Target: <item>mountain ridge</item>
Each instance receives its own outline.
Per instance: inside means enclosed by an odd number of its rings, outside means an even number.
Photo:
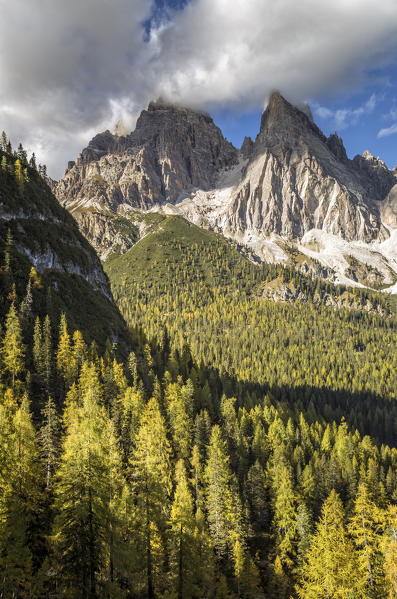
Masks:
[[[282,243],[300,244],[306,235],[315,230],[335,237],[335,246],[340,238],[351,244],[361,243],[370,253],[370,258],[384,274],[384,285],[393,285],[397,277],[397,247],[385,254],[381,245],[392,237],[392,230],[396,224],[396,173],[368,152],[349,160],[340,136],[333,134],[326,138],[307,113],[289,103],[278,92],[274,91],[262,115],[260,130],[254,141],[246,137],[240,150],[235,149],[225,138],[207,114],[154,101],[139,117],[135,131],[126,136],[116,136],[107,131],[94,137],[75,163],[71,163],[54,191],[58,199],[75,217],[82,231],[104,259],[114,251],[127,251],[137,240],[136,230],[121,234],[115,219],[128,218],[135,228],[136,213],[156,210],[180,215],[202,227],[212,229],[248,246],[262,259],[276,261],[286,260],[279,248]],[[344,275],[347,267],[340,268],[343,256],[326,264],[319,254],[324,266],[335,269],[337,282],[357,284],[355,280]],[[354,247],[346,250],[355,254]]]

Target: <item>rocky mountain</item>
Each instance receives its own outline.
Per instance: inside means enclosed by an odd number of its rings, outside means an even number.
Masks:
[[[104,343],[107,337],[114,342],[126,343],[128,335],[125,324],[113,301],[108,279],[96,253],[81,232],[72,216],[60,206],[44,179],[32,168],[26,166],[23,176],[14,167],[15,157],[0,151],[1,166],[0,171],[0,258],[7,254],[10,266],[6,268],[3,263],[0,273],[4,275],[5,297],[15,284],[18,299],[24,296],[26,282],[33,266],[36,273],[34,292],[37,296],[35,303],[43,313],[50,311],[55,315],[65,311],[72,324],[86,333],[87,337]],[[1,309],[7,310],[7,299]]]
[[[294,107],[275,92],[271,97],[268,105],[262,116],[260,131],[254,143],[240,180],[234,188],[228,208],[224,215],[227,227],[234,231],[244,232],[251,231],[255,234],[274,233],[294,238],[300,238],[311,229],[318,229],[340,236],[349,241],[355,240],[368,241],[387,238],[388,234],[381,222],[378,202],[385,198],[394,181],[393,175],[379,164],[361,167],[366,176],[360,177],[359,171],[361,162],[353,163],[349,161],[341,139],[334,135],[327,140],[308,115]],[[374,183],[374,177],[369,175],[370,167],[374,170],[378,180]],[[361,159],[365,165],[367,154]]]
[[[145,213],[155,210],[181,215],[197,225],[217,231],[249,247],[262,259],[279,262],[289,262],[288,247],[316,259],[337,282],[360,285],[360,279],[350,276],[348,255],[359,261],[364,248],[369,265],[379,272],[379,284],[391,285],[397,280],[397,250],[392,229],[396,228],[396,173],[368,152],[349,160],[342,141],[336,134],[326,138],[312,120],[310,111],[297,109],[278,93],[273,93],[262,116],[260,130],[255,140],[245,139],[241,149],[237,150],[227,141],[208,115],[159,102],[150,104],[138,119],[135,131],[125,137],[107,132],[97,135],[74,163],[69,163],[67,171],[54,190],[58,199],[76,218],[82,231],[104,259],[113,252],[126,252],[145,232]]]
[[[175,203],[186,189],[198,188],[208,190],[215,187],[219,171],[237,162],[238,152],[225,138],[208,115],[175,106],[167,106],[160,102],[153,102],[139,117],[135,131],[126,136],[116,136],[107,131],[94,137],[87,148],[83,150],[76,163],[70,161],[66,173],[56,187],[56,194],[60,202],[73,214],[87,238],[100,250],[113,245],[116,232],[107,216],[125,212],[128,207],[145,210],[170,202]]]

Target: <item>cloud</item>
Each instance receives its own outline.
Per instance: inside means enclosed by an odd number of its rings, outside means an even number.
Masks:
[[[313,106],[315,115],[320,118],[333,121],[336,129],[341,130],[353,125],[357,125],[363,115],[370,115],[375,109],[377,102],[377,98],[376,94],[372,94],[368,100],[361,106],[355,109],[345,108],[344,109],[332,110],[317,104]]]
[[[397,121],[397,107],[395,101],[394,101],[392,106],[389,111],[385,114],[381,115],[384,120],[390,120]]]
[[[395,134],[397,134],[397,122],[387,128],[383,128],[378,132],[377,137],[380,138],[386,137]]]
[[[50,173],[60,176],[68,157],[73,157],[90,136],[121,116],[114,113],[115,107],[125,107],[127,95],[130,100],[129,110],[134,111],[134,89],[145,89],[145,70],[140,68],[142,48],[146,48],[145,60],[150,59],[150,48],[144,44],[142,21],[150,15],[152,5],[146,0],[59,0],[20,0],[16,2],[2,2],[0,25],[0,127],[5,129],[15,144],[21,140],[30,150],[35,149],[40,159],[48,163]]]
[[[15,142],[21,139],[26,146],[39,150],[39,158],[47,161],[51,174],[59,176],[69,158],[74,157],[94,132],[113,126],[121,116],[133,123],[137,112],[152,98],[160,95],[175,101],[208,110],[222,106],[238,110],[259,107],[270,90],[277,88],[293,101],[301,102],[308,98],[320,99],[326,93],[352,89],[364,82],[366,67],[387,63],[392,59],[397,37],[397,3],[393,0],[335,0],[331,3],[327,0],[232,0],[193,0],[181,11],[173,11],[169,0],[167,14],[154,8],[152,0],[83,0],[20,0],[2,3],[0,26],[0,118],[3,126]],[[342,112],[337,118],[343,123],[361,116]],[[154,13],[156,18],[149,29],[146,25]]]

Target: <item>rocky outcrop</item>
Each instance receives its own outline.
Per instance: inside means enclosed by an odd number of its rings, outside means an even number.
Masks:
[[[66,314],[70,330],[80,329],[88,342],[94,341],[103,348],[107,339],[116,345],[125,356],[130,348],[130,336],[125,323],[113,300],[108,279],[98,255],[81,232],[75,220],[57,201],[44,178],[34,169],[28,166],[24,182],[18,181],[11,170],[0,169],[0,253],[2,257],[7,251],[11,276],[3,277],[1,282],[5,292],[0,303],[0,315],[6,313],[9,308],[8,290],[11,284],[16,293],[19,302],[28,293],[33,297],[32,318],[50,315],[55,330],[58,325],[60,313]],[[10,163],[13,157],[0,151],[0,159]],[[27,281],[35,282],[27,288]]]
[[[393,229],[397,229],[397,184],[392,187],[381,207],[381,213],[382,219],[385,224]]]
[[[29,182],[25,183],[23,191],[17,195],[9,192],[10,187],[0,184],[0,229],[2,233],[9,228],[12,233],[16,249],[28,258],[32,265],[41,273],[51,270],[69,274],[74,273],[86,280],[95,291],[99,291],[111,300],[110,285],[97,255],[87,240],[81,233],[75,221],[68,212],[61,207],[52,193],[46,181],[32,171]]]
[[[321,294],[316,293],[312,296],[302,291],[293,284],[280,281],[280,279],[274,279],[273,281],[263,284],[258,290],[258,295],[261,299],[278,302],[293,303],[312,303],[316,305],[325,305],[335,309],[360,310],[365,310],[366,312],[384,315],[384,311],[381,306],[375,306],[369,299],[355,296],[349,292],[345,292],[341,295],[337,295],[326,292]]]
[[[280,94],[274,92],[262,117],[260,131],[255,141],[252,155],[241,179],[233,189],[225,220],[229,229],[243,232],[250,231],[255,234],[277,233],[290,238],[299,238],[313,228],[338,235],[349,241],[354,240],[370,241],[387,237],[387,232],[381,222],[379,205],[375,202],[385,197],[391,186],[394,178],[391,172],[384,172],[383,165],[375,163],[363,166],[359,160],[355,162],[349,161],[341,139],[336,134],[327,139],[307,115],[287,102]],[[370,181],[369,169],[376,173],[376,182]],[[375,194],[373,190],[378,180],[383,182]],[[360,179],[360,167],[364,175]]]
[[[215,185],[218,171],[236,162],[237,150],[227,141],[208,115],[187,109],[156,102],[150,104],[147,110],[143,111],[138,119],[135,131],[126,136],[113,135],[108,131],[96,136],[83,151],[75,164],[71,163],[56,189],[57,199],[81,221],[80,213],[93,208],[97,211],[117,211],[119,205],[124,204],[145,210],[169,202],[175,202],[183,191],[195,188],[209,189]]]
[[[326,138],[313,121],[310,111],[293,106],[277,92],[272,94],[261,120],[260,130],[255,140],[246,137],[240,150],[236,150],[224,137],[208,115],[161,102],[151,103],[138,119],[135,131],[127,135],[116,135],[107,131],[94,137],[75,163],[71,161],[56,189],[57,198],[75,217],[82,231],[104,258],[113,251],[127,251],[135,241],[134,233],[124,226],[120,227],[117,218],[129,208],[146,212],[155,209],[181,215],[195,223],[218,231],[254,249],[272,234],[288,240],[299,240],[310,231],[315,230],[341,238],[349,242],[380,243],[389,237],[389,227],[396,227],[394,187],[397,183],[396,172],[390,171],[384,163],[367,152],[350,160],[340,137],[334,134]]]

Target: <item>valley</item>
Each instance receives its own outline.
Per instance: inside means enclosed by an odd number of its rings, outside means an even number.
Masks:
[[[349,160],[338,137],[325,138],[308,115],[275,93],[264,113],[256,142],[247,139],[239,151],[225,140],[208,115],[152,102],[130,135],[98,134],[56,185],[23,152],[2,144],[0,176],[0,593],[3,598],[146,599],[314,599],[330,597],[376,599],[395,596],[397,472],[396,335],[395,173],[369,154]]]

